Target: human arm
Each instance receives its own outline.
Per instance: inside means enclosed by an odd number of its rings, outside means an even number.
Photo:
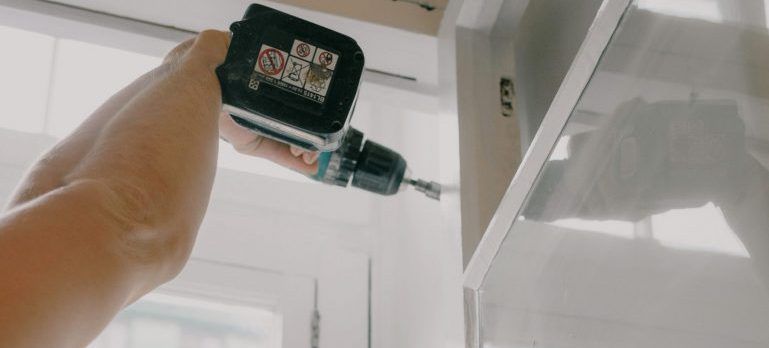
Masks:
[[[199,37],[175,50],[163,64],[114,96],[71,135],[52,150],[35,166],[12,199],[6,212],[0,220],[0,347],[83,347],[126,305],[175,275],[186,261],[208,201],[216,160],[220,95],[213,69],[223,60],[227,45],[227,34],[205,31]]]

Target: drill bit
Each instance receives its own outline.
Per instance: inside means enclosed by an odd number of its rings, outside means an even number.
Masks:
[[[423,193],[428,197],[436,200],[440,200],[441,189],[441,185],[433,181],[428,182],[424,180],[418,179],[404,178],[406,183],[413,186],[416,190]]]

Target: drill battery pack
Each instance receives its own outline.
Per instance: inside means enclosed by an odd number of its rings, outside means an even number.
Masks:
[[[262,5],[251,4],[242,20],[231,24],[232,39],[225,62],[216,69],[221,86],[224,110],[230,114],[237,123],[263,135],[313,151],[334,151],[340,146],[348,130],[364,66],[364,53],[352,38],[321,26]]]

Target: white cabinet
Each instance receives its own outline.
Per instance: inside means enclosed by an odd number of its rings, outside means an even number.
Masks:
[[[769,48],[766,13],[756,14],[756,9],[767,9],[765,1],[670,0],[604,0],[543,119],[542,125],[467,269],[465,283],[468,347],[769,347],[769,146],[769,64],[765,58]]]

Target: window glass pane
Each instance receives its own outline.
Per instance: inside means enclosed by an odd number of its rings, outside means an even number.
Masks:
[[[162,59],[132,52],[71,40],[59,40],[56,52],[51,87],[51,96],[49,108],[49,122],[46,129],[46,133],[59,137],[65,136],[112,95],[144,73],[159,65]]]
[[[159,294],[151,294],[143,298],[120,313],[100,336],[88,348],[137,348],[152,347],[175,348],[280,348],[281,323],[280,316],[270,311],[260,308],[226,304],[214,301]]]
[[[52,63],[55,38],[22,30],[0,26],[0,40],[4,48],[0,54],[0,100],[2,100],[2,112],[0,112],[0,127],[19,131],[37,133],[43,130],[47,102],[49,79]]]
[[[478,292],[482,347],[769,347],[769,171],[769,37],[763,11],[769,3],[762,0],[632,0],[581,97],[494,259]]]

